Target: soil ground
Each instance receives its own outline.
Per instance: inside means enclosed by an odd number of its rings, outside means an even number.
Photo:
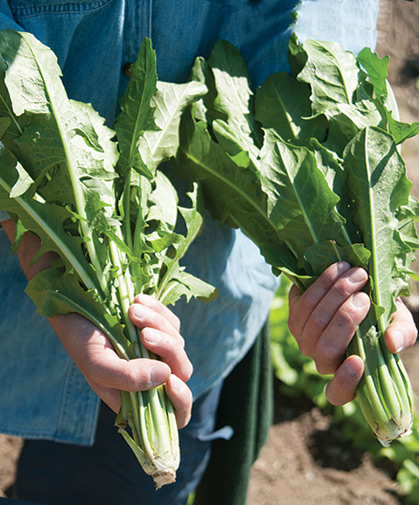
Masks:
[[[308,402],[291,400],[276,392],[275,422],[271,429],[268,441],[254,466],[247,505],[356,505],[360,503],[382,505],[401,505],[397,485],[384,470],[375,466],[368,454],[356,450],[342,440],[337,430],[331,424],[330,418]],[[390,54],[390,81],[396,94],[402,120],[411,122],[419,119],[419,0],[382,0],[379,28],[378,52],[380,56]],[[0,435],[0,496],[7,496],[9,487],[13,482],[16,461],[21,443],[18,438]],[[415,195],[419,197],[419,137],[405,142],[403,151]],[[402,357],[411,378],[415,391],[419,394],[419,345],[403,352]],[[406,301],[419,322],[419,287],[412,286],[412,294]]]

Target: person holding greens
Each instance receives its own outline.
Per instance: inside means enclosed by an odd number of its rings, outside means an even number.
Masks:
[[[30,263],[40,245],[36,237],[27,234],[14,257],[9,255],[16,227],[7,214],[2,214],[0,281],[1,296],[0,339],[0,431],[25,438],[18,465],[15,492],[17,499],[45,504],[185,505],[190,494],[196,491],[196,503],[245,504],[251,466],[265,440],[270,421],[271,393],[267,323],[270,302],[279,284],[254,245],[239,232],[206,218],[203,234],[194,242],[185,259],[187,270],[217,287],[220,297],[210,304],[180,302],[171,311],[148,296],[140,296],[131,307],[130,318],[142,331],[144,345],[163,359],[157,362],[119,360],[103,333],[77,314],[56,317],[49,321],[39,317],[23,291],[29,278],[48,266],[52,258],[44,255],[34,264]],[[378,0],[261,0],[257,1],[228,0],[172,2],[168,0],[71,0],[0,0],[0,28],[30,32],[55,52],[63,72],[63,79],[69,98],[91,103],[111,127],[118,110],[118,101],[128,81],[130,64],[136,59],[143,37],[150,37],[157,55],[159,79],[184,82],[197,55],[207,56],[217,39],[226,39],[240,49],[247,63],[253,85],[260,85],[270,73],[288,69],[288,39],[294,31],[300,39],[317,38],[338,41],[343,48],[356,52],[365,46],[375,48]],[[364,367],[360,358],[343,356],[356,327],[369,311],[368,297],[361,291],[367,280],[367,272],[344,263],[332,264],[304,295],[294,287],[290,295],[290,325],[303,353],[313,357],[320,372],[334,375],[327,388],[328,399],[336,405],[351,401]],[[181,429],[181,464],[176,482],[156,492],[152,481],[143,471],[113,424],[119,405],[119,390],[147,390],[165,382]],[[410,314],[401,302],[386,335],[389,351],[397,352],[414,343],[417,332]],[[213,451],[214,446],[221,446],[222,459]]]

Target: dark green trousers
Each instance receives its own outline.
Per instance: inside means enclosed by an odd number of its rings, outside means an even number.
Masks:
[[[207,469],[195,495],[194,505],[245,505],[252,464],[258,458],[260,451],[266,440],[273,417],[273,376],[271,366],[269,343],[269,327],[267,323],[250,351],[234,370],[226,380],[222,391],[217,420],[217,428],[230,424],[234,429],[234,436],[229,440],[216,440],[213,444],[212,455]]]

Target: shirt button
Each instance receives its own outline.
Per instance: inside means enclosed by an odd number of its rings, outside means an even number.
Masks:
[[[133,63],[126,63],[122,68],[122,72],[126,77],[130,78],[132,74]]]

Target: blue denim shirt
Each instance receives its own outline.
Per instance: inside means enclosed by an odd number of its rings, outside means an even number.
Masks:
[[[215,41],[223,37],[239,47],[248,63],[249,73],[254,86],[260,85],[270,73],[288,68],[287,47],[290,34],[294,29],[301,39],[312,38],[334,40],[355,52],[365,46],[375,47],[378,0],[184,0],[179,2],[168,0],[0,0],[0,29],[12,28],[31,32],[55,51],[63,73],[64,83],[71,98],[91,103],[111,125],[117,109],[118,98],[126,85],[126,79],[121,70],[125,64],[134,61],[143,38],[151,37],[157,56],[159,78],[163,80],[184,81],[196,55],[207,56]],[[88,445],[93,442],[98,408],[98,399],[67,355],[46,321],[36,314],[32,303],[23,292],[26,282],[15,257],[10,257],[8,240],[1,229],[0,237],[0,431],[24,437],[53,439]],[[212,304],[178,302],[174,309],[181,319],[187,351],[194,365],[194,374],[189,383],[195,398],[228,374],[250,347],[268,316],[269,304],[277,285],[277,281],[253,244],[239,232],[207,219],[203,234],[196,240],[185,259],[188,270],[215,285],[221,294]]]

